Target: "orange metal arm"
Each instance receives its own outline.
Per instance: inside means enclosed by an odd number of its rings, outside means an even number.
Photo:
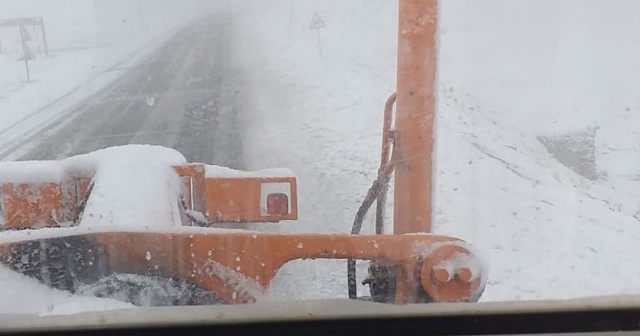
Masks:
[[[297,259],[356,259],[376,261],[385,265],[397,276],[394,281],[391,302],[397,304],[435,302],[474,301],[478,299],[484,287],[486,277],[477,258],[460,239],[435,235],[372,235],[368,236],[303,234],[297,235],[218,231],[214,228],[181,233],[139,232],[108,232],[65,236],[0,244],[0,262],[26,275],[40,279],[59,289],[73,291],[77,283],[88,283],[113,273],[126,273],[167,277],[186,281],[214,293],[224,301],[233,304],[249,303],[260,299],[280,268],[287,262]],[[44,278],[52,268],[57,271]]]
[[[184,279],[215,293],[230,303],[248,303],[260,298],[262,291],[267,288],[279,269],[287,262],[298,259],[345,259],[378,260],[393,266],[399,276],[396,286],[395,304],[430,302],[475,301],[484,287],[480,269],[472,269],[468,266],[480,263],[461,240],[445,236],[431,235],[402,236],[396,235],[355,236],[342,234],[328,235],[309,234],[299,235],[252,233],[126,233],[99,233],[96,237],[106,252],[109,265],[112,271],[159,275]],[[469,259],[456,270],[438,270],[439,263],[455,255],[464,255]],[[434,277],[443,272],[445,280]]]

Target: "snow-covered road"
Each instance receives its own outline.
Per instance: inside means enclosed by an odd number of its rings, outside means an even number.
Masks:
[[[90,152],[107,147],[128,144],[149,144],[175,148],[185,155],[189,161],[212,163],[236,168],[240,161],[241,143],[235,123],[236,119],[235,85],[237,76],[229,66],[229,23],[221,16],[213,16],[190,25],[178,32],[161,45],[153,55],[126,73],[113,84],[82,102],[64,119],[36,137],[21,150],[23,160],[42,160],[57,159]]]

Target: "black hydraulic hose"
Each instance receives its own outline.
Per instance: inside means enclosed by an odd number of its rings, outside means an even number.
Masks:
[[[386,202],[386,197],[389,186],[390,177],[394,169],[394,153],[392,149],[395,143],[395,133],[391,131],[394,117],[393,108],[396,101],[396,93],[394,93],[386,100],[383,119],[383,129],[381,159],[381,163],[378,172],[378,176],[368,191],[367,195],[357,212],[352,227],[351,234],[356,235],[360,233],[365,216],[372,206],[373,202],[377,200],[375,224],[375,234],[382,234],[384,231],[384,209]],[[355,260],[349,258],[347,262],[348,294],[350,299],[357,299],[356,271]]]
[[[356,214],[352,227],[351,234],[356,235],[360,233],[365,216],[375,201],[384,194],[385,200],[391,173],[393,170],[393,164],[388,164],[381,172],[381,173],[369,189],[367,195],[363,201]],[[347,259],[348,294],[350,299],[357,299],[357,294],[355,259]]]
[[[386,201],[387,199],[388,183],[385,188],[379,195],[377,199],[376,208],[376,214],[375,221],[376,219],[375,232],[377,234],[384,234],[384,221]]]

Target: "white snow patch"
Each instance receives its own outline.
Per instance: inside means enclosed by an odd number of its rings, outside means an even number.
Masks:
[[[64,167],[56,161],[17,161],[13,162],[3,162],[0,166],[0,183],[32,183],[59,182],[65,177]]]
[[[91,311],[101,311],[124,308],[133,308],[131,304],[111,299],[103,299],[87,296],[81,296],[73,295],[67,292],[52,289],[36,280],[14,272],[0,265],[0,313],[31,314],[37,314],[42,316],[49,315],[55,315],[70,314]]]
[[[199,211],[189,209],[185,211],[187,212],[186,213],[196,221],[200,223],[207,223],[208,221],[203,213]]]
[[[93,190],[87,201],[83,216],[79,226],[102,227],[112,229],[126,230],[135,227],[147,229],[151,228],[181,226],[180,213],[178,198],[181,192],[181,181],[172,165],[187,163],[182,155],[174,150],[156,146],[142,145],[129,145],[127,146],[110,148],[89,154],[87,158],[96,161],[96,171]],[[76,162],[85,160],[76,156]]]
[[[239,233],[245,234],[250,233],[258,234],[260,232],[241,229],[214,228],[202,227],[190,227],[186,226],[166,227],[159,227],[155,226],[150,228],[135,227],[118,230],[103,226],[99,227],[83,226],[85,227],[51,228],[45,228],[34,230],[26,230],[6,231],[0,232],[0,243],[7,243],[38,239],[54,238],[106,232],[111,232],[116,231],[126,233],[126,232],[135,233],[147,233],[151,232],[160,233],[202,234]]]
[[[231,168],[213,165],[205,165],[205,177],[212,178],[212,177],[229,178],[257,178],[280,177],[296,177],[292,170],[285,168],[274,168],[264,169],[256,171],[246,171],[236,170]]]

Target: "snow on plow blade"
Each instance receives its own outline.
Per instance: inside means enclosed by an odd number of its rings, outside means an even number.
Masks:
[[[429,234],[393,235],[301,234],[274,234],[215,228],[215,223],[272,222],[297,218],[296,180],[289,170],[244,172],[198,163],[186,163],[182,155],[168,148],[130,145],[51,162],[0,162],[0,183],[2,187],[2,218],[5,231],[0,233],[0,262],[13,270],[37,279],[54,288],[82,293],[82,289],[118,275],[136,275],[166,279],[171,283],[179,282],[215,297],[212,301],[234,304],[250,303],[261,299],[278,271],[285,263],[298,259],[339,259],[372,261],[367,281],[374,301],[399,304],[464,301],[476,301],[484,290],[486,275],[479,259],[462,240]]]
[[[271,177],[265,173],[246,173],[198,163],[193,164],[174,165],[173,167],[183,183],[182,193],[184,209],[190,216],[184,219],[181,224],[204,226],[217,223],[255,223],[274,222],[297,219],[296,178],[283,170],[266,171],[279,174]],[[40,179],[35,182],[15,182],[4,178],[0,188],[2,197],[0,201],[4,229],[19,229],[64,226],[72,226],[79,223],[83,205],[89,199],[94,172],[69,171],[58,177],[53,173],[50,178]]]
[[[214,294],[224,302],[231,304],[251,303],[263,298],[264,292],[283,264],[296,259],[351,259],[370,260],[383,263],[393,271],[394,276],[388,303],[402,304],[436,302],[476,301],[484,289],[486,277],[479,261],[460,240],[439,235],[388,235],[366,236],[338,235],[293,235],[227,232],[203,228],[212,232],[172,233],[117,232],[86,234],[0,244],[0,261],[14,270],[37,279],[52,287],[73,292],[84,285],[93,283],[112,274],[136,274],[161,277],[185,281]]]

